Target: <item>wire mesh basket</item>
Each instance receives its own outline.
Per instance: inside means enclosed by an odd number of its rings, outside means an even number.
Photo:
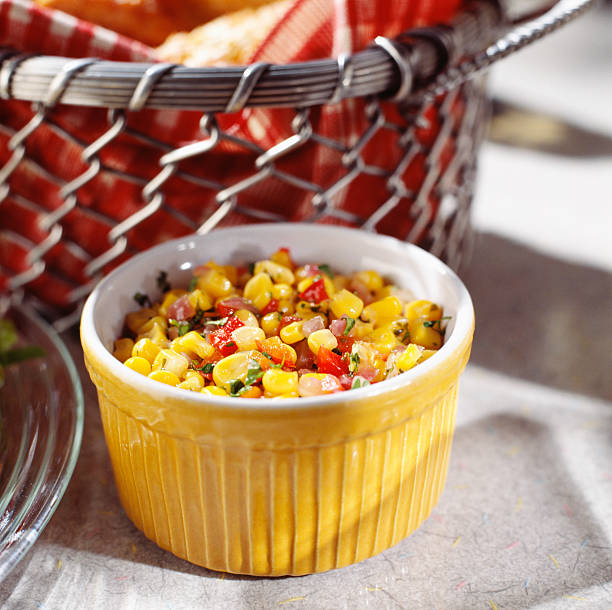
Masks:
[[[471,202],[478,146],[482,138],[487,108],[482,71],[492,63],[556,29],[585,10],[593,0],[565,0],[527,21],[512,13],[517,3],[478,0],[465,4],[452,24],[409,31],[394,39],[378,37],[367,50],[333,59],[283,65],[258,63],[243,67],[198,69],[167,64],[118,62],[21,54],[8,48],[0,54],[0,239],[0,287],[4,292],[26,295],[63,327],[77,320],[80,303],[103,273],[135,253],[161,241],[193,232],[204,233],[222,225],[268,221],[297,221],[336,223],[389,234],[425,247],[456,268],[469,251]],[[177,124],[199,130],[199,138],[184,141]],[[265,121],[271,107],[284,127],[274,130]],[[329,137],[329,125],[351,126],[333,130],[337,137]]]

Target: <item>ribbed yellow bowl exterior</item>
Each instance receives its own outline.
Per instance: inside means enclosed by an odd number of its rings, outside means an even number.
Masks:
[[[245,574],[273,576],[319,572],[355,563],[381,552],[406,537],[426,519],[437,502],[444,485],[454,429],[458,378],[469,357],[471,337],[433,371],[390,393],[381,385],[362,392],[346,392],[344,401],[303,408],[233,408],[237,401],[228,399],[224,405],[190,401],[188,391],[183,398],[161,400],[152,395],[137,394],[129,384],[109,373],[84,342],[86,365],[97,388],[103,426],[122,505],[133,523],[161,547],[191,562],[216,570]]]

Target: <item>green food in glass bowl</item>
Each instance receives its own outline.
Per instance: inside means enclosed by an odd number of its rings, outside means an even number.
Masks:
[[[0,441],[0,581],[4,579],[36,541],[60,502],[74,469],[80,448],[83,424],[83,398],[81,385],[76,369],[68,352],[56,332],[25,306],[9,308],[0,324],[0,363],[2,367],[2,386],[0,390],[0,420],[3,426]]]

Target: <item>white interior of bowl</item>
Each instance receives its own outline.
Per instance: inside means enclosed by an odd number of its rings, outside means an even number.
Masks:
[[[406,373],[358,391],[372,393],[386,391],[407,383],[436,366],[446,354],[450,355],[463,341],[472,328],[473,308],[468,292],[454,272],[428,252],[390,237],[337,226],[275,223],[243,226],[220,229],[206,235],[195,235],[174,240],[153,248],[132,258],[103,279],[90,296],[83,310],[82,323],[83,336],[113,373],[131,383],[140,391],[160,395],[179,392],[185,397],[186,391],[152,381],[124,366],[112,356],[113,343],[122,331],[124,318],[127,313],[139,309],[133,298],[136,292],[148,294],[154,301],[161,295],[155,281],[160,271],[166,271],[173,287],[187,286],[194,268],[212,259],[221,264],[239,264],[265,259],[280,247],[288,247],[296,264],[327,263],[331,268],[344,273],[373,268],[397,285],[412,291],[415,298],[426,298],[443,306],[445,315],[450,317],[443,347],[433,357]],[[346,399],[345,392],[333,395],[277,401],[264,399],[241,399],[230,402],[238,407],[288,406],[289,402],[306,406],[322,400]],[[190,399],[214,402],[229,400],[189,392]]]

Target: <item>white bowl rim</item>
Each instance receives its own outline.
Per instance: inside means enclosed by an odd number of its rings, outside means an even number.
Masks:
[[[140,393],[153,395],[157,398],[170,398],[198,404],[243,411],[297,410],[318,407],[331,407],[336,404],[364,400],[382,394],[391,393],[398,388],[410,385],[442,364],[442,359],[448,359],[465,341],[467,336],[473,331],[474,315],[472,300],[466,288],[454,271],[432,254],[413,244],[401,241],[393,237],[342,226],[304,223],[276,223],[243,224],[220,228],[208,234],[192,234],[168,241],[135,255],[101,279],[89,296],[83,308],[81,319],[81,334],[88,346],[115,377],[125,380]],[[445,276],[457,297],[458,305],[453,330],[440,349],[433,356],[401,375],[359,389],[339,392],[318,396],[280,399],[270,398],[248,398],[220,397],[189,391],[155,381],[126,367],[109,352],[96,331],[94,313],[97,300],[106,287],[130,267],[145,261],[153,251],[173,251],[188,242],[204,240],[214,234],[240,232],[294,231],[298,230],[316,233],[328,233],[330,237],[359,232],[364,240],[373,239],[380,245],[398,249],[408,256],[423,258],[432,269]]]

